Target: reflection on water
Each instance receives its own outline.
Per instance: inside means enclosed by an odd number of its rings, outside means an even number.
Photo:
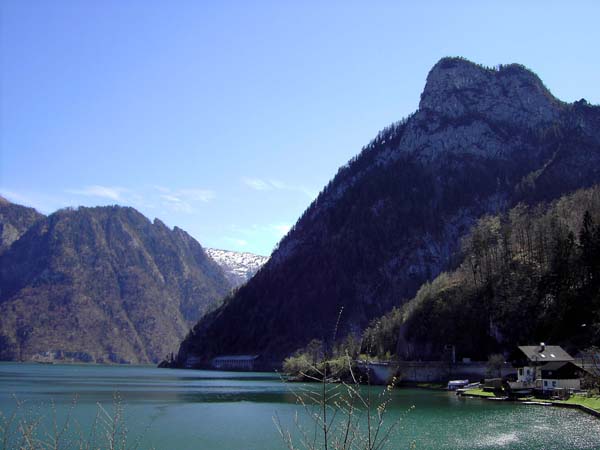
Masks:
[[[293,417],[298,408],[293,391],[300,386],[281,382],[277,374],[192,371],[160,369],[149,367],[74,365],[45,365],[0,363],[0,410],[8,414],[15,406],[13,395],[31,405],[36,405],[49,416],[51,402],[55,403],[58,414],[63,414],[77,395],[77,420],[84,426],[93,420],[98,402],[110,409],[116,391],[124,402],[128,427],[134,435],[142,435],[142,448],[152,445],[160,449],[251,449],[264,450],[284,448],[272,420],[276,414],[287,428],[294,429]],[[409,389],[396,390],[389,412],[389,420],[402,419],[393,448],[407,448],[413,440],[419,448],[459,449],[464,448],[600,448],[600,420],[577,411],[461,398],[449,393]],[[406,413],[412,404],[416,409]],[[373,387],[373,394],[381,390]]]

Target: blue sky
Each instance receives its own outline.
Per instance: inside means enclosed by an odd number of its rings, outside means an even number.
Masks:
[[[170,226],[181,226],[206,246],[267,254],[341,165],[357,153],[383,127],[415,111],[429,68],[443,56],[462,56],[486,65],[519,62],[536,71],[555,95],[568,102],[584,97],[590,102],[600,104],[600,60],[597,56],[600,43],[600,2],[505,1],[499,2],[379,2],[347,1],[313,2],[189,1],[173,2],[112,0],[103,2],[3,0],[0,6],[0,193],[9,199],[49,213],[64,206],[120,204],[134,206],[150,218],[158,217]]]

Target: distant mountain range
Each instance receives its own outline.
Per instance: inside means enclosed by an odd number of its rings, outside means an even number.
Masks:
[[[460,243],[482,216],[503,213],[519,203],[533,205],[600,182],[600,108],[583,100],[570,104],[556,99],[537,76],[523,66],[514,64],[489,69],[460,58],[444,58],[430,70],[417,112],[384,130],[346,165],[342,167],[298,221],[257,274],[216,309],[202,318],[181,346],[173,366],[208,366],[212,357],[224,354],[260,354],[275,364],[316,337],[330,343],[336,323],[338,336],[358,334],[374,319],[411,298],[423,284],[460,263]]]
[[[267,261],[268,257],[246,252],[239,252],[217,249],[213,249],[207,248],[206,253],[216,262],[220,265],[232,286],[237,287],[248,281]]]
[[[150,221],[133,208],[113,206],[106,207],[67,209],[45,216],[34,210],[0,199],[0,360],[37,360],[44,361],[65,360],[89,362],[132,363],[157,362],[173,351],[198,319],[216,307],[229,292],[232,287],[221,267],[209,257],[201,245],[184,231],[178,228],[170,229],[159,220]]]

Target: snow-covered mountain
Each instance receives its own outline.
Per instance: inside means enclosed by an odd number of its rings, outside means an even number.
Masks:
[[[208,254],[224,271],[227,279],[236,287],[244,283],[252,277],[269,258],[268,257],[246,252],[239,252],[217,249],[205,249]]]

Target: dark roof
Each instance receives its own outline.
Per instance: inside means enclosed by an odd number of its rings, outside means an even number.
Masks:
[[[571,362],[553,362],[542,365],[540,368],[542,374],[542,378],[569,379],[571,379],[580,377],[583,371],[580,367]]]
[[[564,350],[559,346],[546,345],[542,348],[539,344],[535,346],[520,346],[518,347],[526,356],[530,361],[537,362],[561,362],[574,361],[574,358],[572,357]]]
[[[222,355],[224,356],[219,356],[214,358],[213,360],[214,362],[219,361],[229,360],[229,361],[233,360],[238,361],[252,361],[257,359],[259,355]]]
[[[570,362],[550,362],[541,366],[540,369],[544,371],[554,371],[558,370],[569,363]]]

